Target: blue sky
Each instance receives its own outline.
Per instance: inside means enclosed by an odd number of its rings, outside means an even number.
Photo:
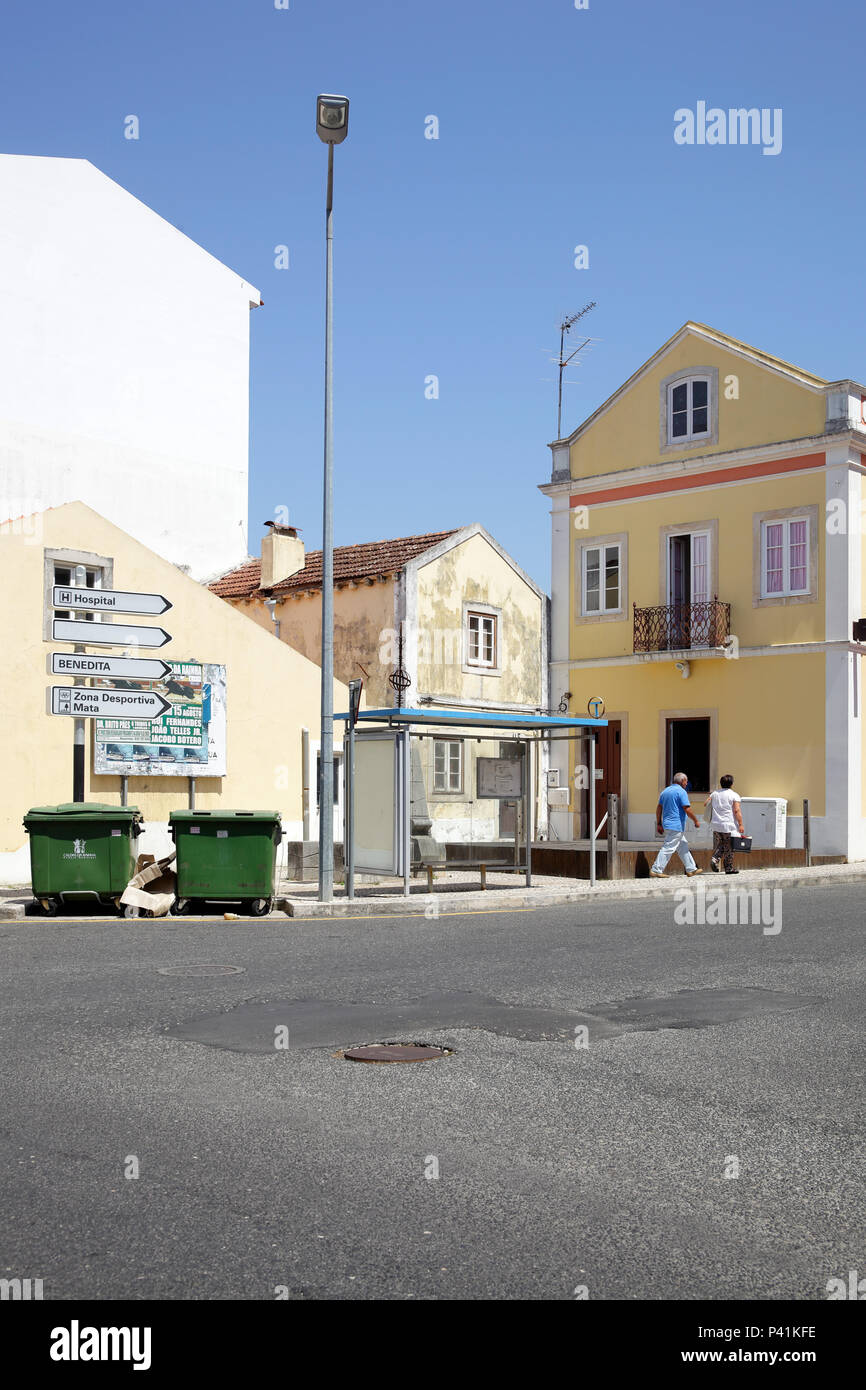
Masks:
[[[549,518],[542,494],[556,422],[555,350],[559,317],[596,299],[585,329],[598,340],[566,390],[565,428],[573,428],[688,318],[703,321],[827,377],[866,378],[862,298],[864,101],[857,75],[864,48],[862,9],[851,0],[796,7],[778,0],[735,0],[713,7],[677,0],[593,0],[580,12],[571,0],[398,0],[294,0],[282,11],[270,0],[148,0],[144,4],[6,0],[0,25],[0,147],[4,152],[85,157],[258,287],[266,304],[252,315],[250,545],[256,553],[262,523],[284,505],[311,549],[321,544],[324,148],[314,134],[315,93],[344,91],[351,99],[350,134],[337,152],[335,222],[335,537],[341,544],[482,522],[544,588],[549,588]],[[677,146],[673,112],[704,100],[708,106],[782,108],[784,141],[777,157],[752,146]],[[125,140],[122,122],[129,113],[140,117],[140,140]],[[274,247],[289,245],[290,269],[276,270]],[[589,269],[573,268],[577,244],[589,247]],[[439,140],[424,139],[428,115],[439,120]],[[424,398],[429,375],[439,378],[439,399]]]

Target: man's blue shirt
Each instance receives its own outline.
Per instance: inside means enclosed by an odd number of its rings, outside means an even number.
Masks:
[[[680,784],[674,783],[665,788],[660,795],[659,800],[662,812],[662,825],[665,830],[683,830],[685,826],[685,810],[690,804],[688,794]]]

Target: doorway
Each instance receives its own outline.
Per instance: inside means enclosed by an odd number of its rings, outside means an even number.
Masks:
[[[711,789],[711,720],[707,717],[671,718],[666,720],[666,742],[665,765],[666,785],[670,785],[675,772],[683,772],[689,777],[689,792],[708,794]]]
[[[710,599],[710,532],[706,530],[668,535],[667,600],[670,611],[668,649],[675,650],[707,645],[707,641],[697,642],[692,640],[692,610],[694,605],[708,603]]]

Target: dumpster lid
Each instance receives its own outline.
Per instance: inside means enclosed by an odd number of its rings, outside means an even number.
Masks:
[[[190,810],[175,810],[170,813],[169,820],[191,820],[199,818],[224,819],[238,818],[251,819],[265,819],[272,820],[281,818],[281,812],[277,810],[249,810],[221,809],[213,811],[207,810]]]
[[[117,818],[141,818],[141,810],[137,807],[95,802],[74,802],[57,805],[33,807],[26,813],[26,817],[39,816],[72,816],[79,818],[90,816],[102,817],[109,813]]]

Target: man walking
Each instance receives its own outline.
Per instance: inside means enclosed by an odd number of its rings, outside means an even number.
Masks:
[[[691,809],[686,787],[688,779],[684,773],[678,771],[672,779],[672,783],[661,792],[656,810],[656,831],[663,836],[663,842],[650,871],[652,877],[665,877],[665,869],[674,851],[680,855],[687,876],[694,876],[702,872],[697,866],[689,849],[685,831],[685,819],[687,814],[697,828],[700,822]]]

